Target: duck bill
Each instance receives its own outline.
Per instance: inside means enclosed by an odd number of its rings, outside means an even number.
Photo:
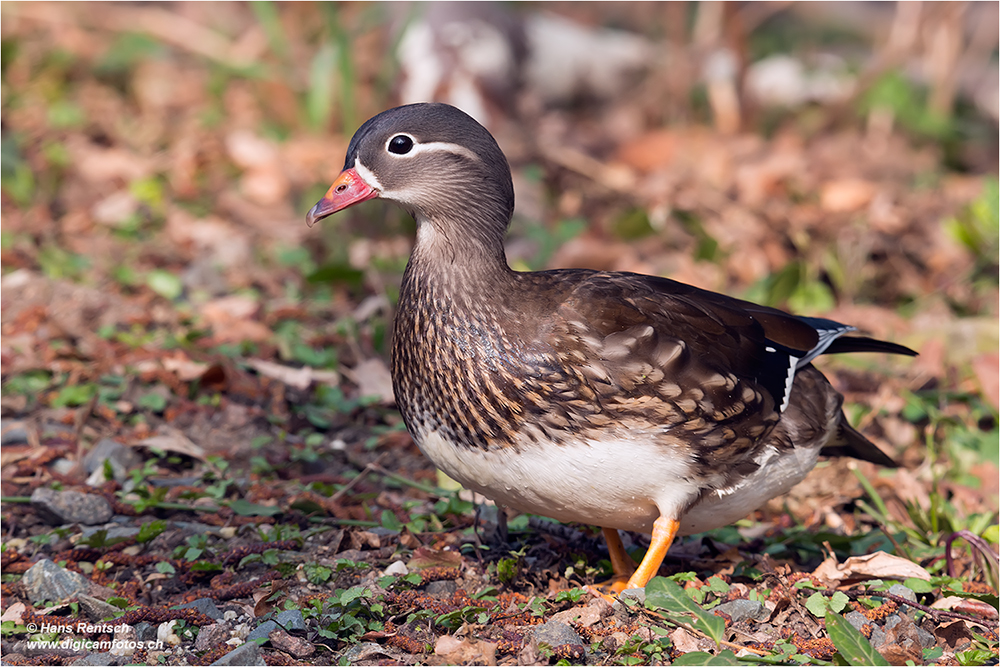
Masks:
[[[349,168],[344,170],[334,182],[324,196],[307,214],[306,221],[310,227],[320,220],[349,207],[376,197],[380,194],[377,190],[364,181],[354,168]]]

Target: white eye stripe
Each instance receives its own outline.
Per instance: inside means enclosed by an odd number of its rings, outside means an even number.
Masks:
[[[478,161],[481,159],[476,154],[467,148],[457,144],[446,142],[434,142],[420,143],[411,135],[404,133],[395,133],[386,143],[386,152],[394,158],[399,159],[408,158],[426,152],[435,152],[439,151],[448,152]],[[389,144],[394,137],[405,136],[409,138],[413,141],[413,146],[409,151],[403,154],[395,153],[389,150]]]

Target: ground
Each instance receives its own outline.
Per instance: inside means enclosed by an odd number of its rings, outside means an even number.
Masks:
[[[644,595],[611,603],[583,589],[611,574],[599,530],[500,510],[439,475],[413,444],[394,406],[386,362],[399,279],[413,240],[413,224],[403,212],[373,201],[308,229],[304,215],[337,176],[351,134],[364,119],[399,102],[406,70],[392,55],[400,30],[383,5],[186,4],[176,5],[4,3],[3,10],[2,351],[2,659],[5,664],[211,664],[660,664],[812,663],[817,664],[997,664],[998,433],[997,122],[973,90],[943,84],[996,61],[996,44],[976,31],[977,11],[928,6],[917,17],[919,38],[904,49],[884,36],[913,18],[904,8],[846,28],[814,7],[719,13],[715,41],[704,37],[712,4],[548,5],[593,38],[602,25],[628,29],[668,55],[618,77],[625,89],[559,98],[527,77],[500,97],[484,95],[485,121],[511,161],[518,196],[507,257],[520,270],[574,266],[657,274],[802,313],[833,318],[919,351],[917,359],[854,354],[817,362],[840,392],[851,422],[902,465],[893,471],[846,459],[823,460],[805,482],[737,525],[678,541]],[[779,52],[812,64],[819,50],[845,54],[853,94],[772,107],[693,73],[708,51],[728,45],[749,64]],[[964,60],[934,59],[935,30],[958,37]],[[938,78],[908,79],[906,64],[934,61],[954,65]],[[628,534],[625,544],[640,557],[649,538]]]

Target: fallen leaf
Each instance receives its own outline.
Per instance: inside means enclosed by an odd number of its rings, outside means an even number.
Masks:
[[[158,430],[158,434],[137,442],[135,446],[154,448],[164,451],[179,453],[204,461],[205,457],[204,449],[192,441],[180,431],[167,426],[161,426]]]
[[[972,368],[983,390],[983,394],[995,408],[1000,409],[1000,356],[996,353],[986,353],[974,357],[972,361]]]
[[[412,571],[434,567],[444,567],[449,568],[460,567],[462,560],[461,553],[454,551],[443,551],[437,550],[427,547],[419,547],[414,553],[412,557],[407,563],[408,569]]]
[[[823,561],[811,575],[829,584],[834,584],[850,580],[881,579],[896,579],[917,578],[930,581],[930,574],[922,567],[904,558],[878,551],[868,555],[851,557],[842,563],[838,563],[835,557],[830,557]]]
[[[0,616],[0,622],[12,622],[16,625],[21,623],[22,615],[27,610],[27,606],[23,603],[19,602],[15,602],[3,612],[2,616]]]
[[[684,628],[678,628],[668,635],[675,648],[682,653],[688,653],[700,650],[698,638]]]
[[[998,613],[997,609],[982,601],[954,596],[946,596],[934,602],[930,607],[934,609],[948,610],[972,615],[994,620],[998,620]]]
[[[353,369],[343,368],[344,374],[353,382],[358,385],[359,395],[378,397],[381,404],[390,405],[395,403],[391,374],[384,361],[376,356],[361,362]]]
[[[954,622],[943,624],[939,626],[934,630],[934,635],[938,638],[939,643],[943,643],[951,649],[954,649],[961,644],[972,640],[973,636],[965,622],[961,620],[955,620]]]
[[[269,638],[272,646],[291,655],[295,658],[299,659],[307,657],[311,655],[315,652],[315,648],[310,642],[303,638],[295,637],[291,635],[283,629],[278,628],[269,633]]]
[[[445,635],[438,638],[435,644],[434,654],[440,656],[448,663],[453,664],[496,665],[496,644],[488,642],[469,639],[459,639],[451,635]]]
[[[307,366],[299,368],[292,367],[261,359],[249,359],[248,364],[261,375],[278,380],[292,387],[302,390],[306,389],[314,382],[331,386],[337,386],[340,380],[339,374],[334,371],[318,370]]]
[[[185,382],[190,382],[201,378],[210,367],[210,365],[205,363],[192,361],[182,353],[179,352],[170,357],[166,357],[161,360],[164,369],[175,374],[181,380]]]
[[[661,129],[646,133],[627,143],[618,150],[617,159],[626,165],[643,173],[647,173],[670,163],[678,149],[678,138],[675,132],[665,129]]]
[[[850,212],[859,210],[871,202],[876,192],[874,185],[867,181],[855,178],[846,178],[827,182],[823,184],[820,194],[820,205],[826,212]]]

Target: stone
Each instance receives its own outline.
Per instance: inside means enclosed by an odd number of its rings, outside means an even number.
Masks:
[[[121,611],[119,608],[98,599],[85,594],[79,594],[78,599],[81,609],[90,621],[97,623],[107,619],[113,619],[117,612]]]
[[[71,476],[74,474],[76,467],[76,462],[67,458],[61,457],[48,464],[51,471],[57,474],[65,476]]]
[[[106,479],[104,473],[104,462],[108,462],[114,479],[120,483],[126,480],[130,470],[139,466],[142,462],[141,456],[131,448],[109,438],[105,438],[99,441],[84,457],[82,463],[89,476],[87,483],[92,486],[100,486]]]
[[[577,632],[570,626],[566,623],[551,620],[541,625],[535,626],[529,631],[529,636],[534,643],[539,644],[545,644],[551,647],[561,646],[566,644],[584,646],[584,643]]]
[[[720,604],[709,611],[712,613],[718,611],[729,615],[735,624],[748,618],[759,622],[767,620],[770,616],[770,612],[761,602],[745,599],[738,599]]]
[[[230,639],[232,635],[232,626],[224,621],[223,622],[206,625],[201,627],[195,640],[195,650],[200,651],[205,651],[210,650]]]
[[[127,657],[131,656],[135,653],[137,646],[137,633],[134,627],[126,624],[116,624],[112,645],[110,653],[114,655]]]
[[[2,435],[0,435],[0,445],[12,445],[29,444],[28,432],[23,422],[12,423],[6,422],[3,425]]]
[[[889,593],[903,598],[911,602],[917,602],[917,598],[914,591],[902,584],[893,584],[888,591]]]
[[[224,618],[222,611],[216,605],[214,600],[210,598],[201,598],[192,602],[172,607],[175,609],[194,609],[217,621]]]
[[[424,588],[424,592],[429,596],[443,598],[451,597],[457,590],[458,586],[456,580],[440,580],[428,583]]]
[[[633,598],[633,599],[637,600],[640,605],[644,605],[645,601],[645,588],[632,588],[630,589],[625,589],[619,593],[619,597]]]
[[[363,642],[349,647],[341,654],[338,664],[352,664],[364,660],[380,659],[376,656],[383,657],[392,657],[391,653],[387,649],[376,643],[372,642]]]
[[[108,502],[102,497],[92,494],[88,494],[72,491],[60,491],[39,487],[32,493],[31,502],[42,517],[56,524],[64,524],[77,523],[85,525],[106,524],[113,516],[113,512]]]
[[[276,623],[287,631],[304,631],[306,628],[304,618],[301,611],[297,609],[291,609],[280,612],[276,617]]]
[[[140,641],[144,643],[156,641],[157,635],[157,626],[144,621],[142,621],[134,625],[136,631],[137,641]]]
[[[95,652],[78,659],[70,664],[76,666],[91,666],[95,667],[106,666],[117,666],[127,664],[130,660],[125,656],[114,655],[109,652]]]
[[[260,624],[249,633],[246,638],[247,643],[259,639],[268,639],[271,632],[279,627],[276,622],[272,620],[268,620]]]
[[[862,614],[856,611],[852,611],[845,615],[845,619],[857,630],[860,632],[865,625],[871,625],[871,622]]]
[[[406,564],[401,561],[395,561],[385,568],[384,573],[385,576],[406,576],[409,572]]]
[[[553,614],[550,620],[565,623],[571,623],[579,625],[583,627],[589,627],[599,622],[602,616],[602,612],[601,608],[595,605],[591,605],[584,607],[576,607]]]
[[[211,664],[212,665],[228,665],[243,666],[266,667],[266,663],[261,653],[259,645],[253,641],[248,641],[234,650],[228,653]]]
[[[35,564],[25,572],[22,581],[29,598],[33,603],[45,600],[56,601],[62,601],[89,590],[92,583],[85,577],[77,573],[64,569],[48,559],[43,559]]]
[[[304,658],[311,655],[315,652],[315,648],[312,643],[302,638],[292,636],[280,628],[277,628],[268,635],[272,646],[277,649],[285,652],[298,659]]]

